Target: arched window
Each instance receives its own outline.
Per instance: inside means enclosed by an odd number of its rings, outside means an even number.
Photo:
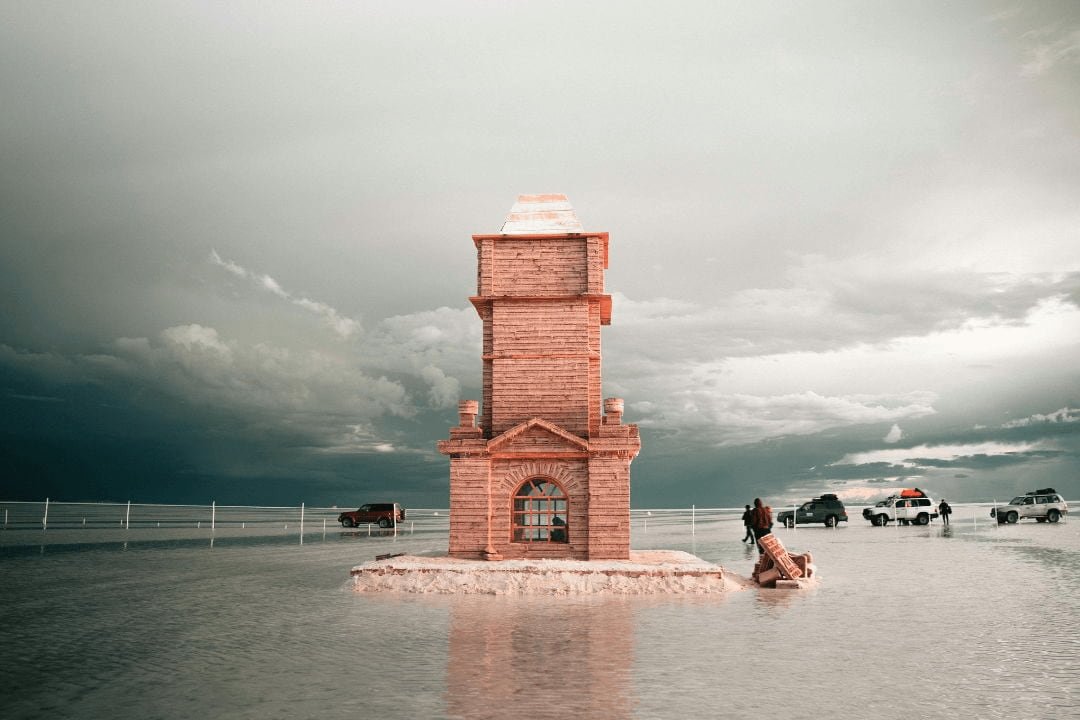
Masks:
[[[534,478],[523,483],[516,491],[513,500],[513,542],[545,542],[564,543],[568,542],[569,529],[568,524],[568,501],[565,493],[558,485],[548,479]]]

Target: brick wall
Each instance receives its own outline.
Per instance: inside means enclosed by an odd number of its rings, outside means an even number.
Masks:
[[[589,482],[589,534],[588,559],[628,559],[630,542],[629,513],[630,509],[629,458],[595,455],[590,457],[588,470]]]
[[[589,380],[590,364],[588,358],[526,358],[492,359],[492,375],[491,426],[492,436],[496,436],[522,422],[535,417],[541,417],[558,425],[570,432],[583,437],[587,435],[590,415]]]
[[[449,552],[451,556],[472,558],[481,557],[488,540],[487,522],[489,500],[487,494],[489,483],[490,460],[483,457],[451,457],[450,509],[450,537]]]
[[[587,245],[584,238],[524,239],[501,239],[493,244],[491,294],[496,295],[568,295],[588,293],[588,278]]]

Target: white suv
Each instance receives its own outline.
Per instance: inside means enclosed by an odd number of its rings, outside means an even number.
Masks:
[[[998,523],[1014,523],[1023,518],[1035,518],[1037,522],[1048,522],[1055,523],[1064,515],[1068,513],[1068,506],[1062,497],[1051,487],[1030,492],[1012,499],[1007,505],[993,508],[990,513],[992,517],[996,517]]]
[[[879,502],[874,507],[863,508],[863,517],[871,522],[875,526],[884,526],[890,521],[896,521],[902,525],[914,524],[919,525],[926,525],[933,519],[938,517],[938,513],[931,498],[924,494],[919,497],[912,497],[892,496]]]

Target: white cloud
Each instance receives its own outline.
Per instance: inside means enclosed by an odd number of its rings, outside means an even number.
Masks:
[[[372,423],[364,423],[346,425],[343,431],[329,441],[319,446],[310,448],[318,453],[329,455],[360,455],[376,453],[386,453],[405,452],[412,453],[423,452],[422,450],[397,448],[393,443],[381,439],[378,432]]]
[[[1080,290],[1080,274],[979,272],[969,270],[929,271],[924,264],[907,259],[857,257],[838,260],[806,255],[798,260],[775,287],[750,288],[719,296],[709,304],[666,298],[638,300],[613,292],[613,328],[605,337],[619,352],[659,358],[665,356],[702,361],[724,357],[749,357],[798,352],[823,352],[968,329],[1029,325],[1054,306],[1065,312],[1077,310],[1071,297]]]
[[[684,390],[673,392],[653,402],[652,411],[647,417],[637,420],[641,425],[679,431],[681,435],[702,440],[721,446],[743,445],[786,436],[815,434],[830,429],[865,424],[874,424],[904,418],[920,417],[934,413],[931,395],[916,393],[908,395],[866,395],[824,396],[812,391],[779,395],[759,396],[737,393],[711,393],[704,390]]]
[[[928,459],[946,461],[951,461],[978,456],[999,456],[1036,451],[1044,448],[1041,443],[1033,442],[1008,443],[1003,442],[988,441],[979,443],[960,444],[920,445],[908,448],[897,448],[873,450],[847,454],[829,465],[855,465],[881,463],[902,467],[917,467],[917,460]]]
[[[442,408],[454,407],[460,395],[460,384],[457,379],[446,376],[440,368],[429,365],[421,369],[420,376],[430,385],[429,396],[431,407]]]
[[[1061,64],[1080,64],[1080,27],[1062,28],[1055,26],[1025,33],[1025,39],[1035,42],[1026,52],[1026,60],[1021,69],[1022,75],[1033,78],[1045,75]]]
[[[166,343],[182,346],[188,352],[199,349],[212,351],[226,358],[231,357],[232,353],[231,349],[220,340],[216,329],[204,327],[198,324],[171,327],[160,333]],[[120,347],[133,347],[131,339],[121,338]]]
[[[235,276],[252,282],[258,287],[307,311],[320,317],[340,338],[347,339],[361,331],[361,323],[357,320],[343,315],[330,305],[302,296],[296,296],[282,287],[275,279],[268,275],[261,275],[247,269],[232,261],[224,259],[213,249],[210,255],[211,262],[223,268]]]
[[[903,437],[903,432],[899,425],[894,423],[886,435],[883,439],[883,442],[890,444],[894,444],[900,441]]]
[[[1049,424],[1058,424],[1080,422],[1080,409],[1076,409],[1067,407],[1063,407],[1056,411],[1045,414],[1034,414],[1028,417],[1012,420],[1005,423],[1000,427],[1008,429],[1009,428],[1027,427],[1032,425]]]
[[[457,309],[441,307],[435,310],[391,317],[381,321],[368,333],[360,350],[365,362],[388,371],[405,372],[418,375],[433,388],[432,400],[434,407],[445,407],[450,394],[457,395],[460,383],[475,387],[480,385],[482,324],[473,307]]]
[[[835,428],[882,423],[897,424],[888,437],[891,444],[902,440],[901,422],[935,414],[938,398],[947,397],[954,406],[974,392],[983,398],[1013,384],[1018,364],[1049,379],[1075,376],[1074,364],[1068,359],[1080,344],[1080,308],[1064,296],[1043,294],[1060,290],[1052,278],[1029,279],[1001,277],[983,283],[990,300],[972,301],[970,310],[936,310],[939,321],[924,323],[920,333],[888,336],[883,327],[872,328],[878,310],[852,323],[837,319],[838,331],[807,326],[836,319],[826,308],[838,307],[830,295],[796,291],[785,301],[763,290],[756,303],[765,310],[757,336],[735,340],[736,329],[725,310],[669,300],[638,303],[622,298],[624,315],[618,315],[605,338],[605,393],[625,397],[631,411],[626,420],[670,431],[683,440],[727,444],[743,444],[788,435],[805,435]],[[800,306],[799,295],[815,309],[783,321],[782,305]],[[754,349],[781,348],[786,344],[821,345],[821,349],[753,354]],[[795,324],[784,341],[782,321]],[[892,329],[914,329],[906,320]],[[624,316],[629,315],[631,327],[622,332]],[[864,332],[873,342],[854,341]],[[806,343],[801,338],[806,331],[814,337]],[[879,312],[889,313],[891,299]],[[741,293],[746,303],[755,293]],[[866,294],[849,288],[854,297]]]

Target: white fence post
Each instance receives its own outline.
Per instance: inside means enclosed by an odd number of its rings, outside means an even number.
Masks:
[[[302,503],[301,507],[300,526],[300,531],[301,539],[304,533],[305,511],[305,503]]]
[[[212,531],[216,530],[216,501],[212,501],[212,512],[211,527]]]
[[[131,504],[130,499],[127,503],[125,518],[125,530],[129,530],[129,526],[130,512]]]
[[[692,536],[696,534],[696,505],[692,505]]]
[[[47,529],[47,521],[49,505],[49,498],[46,498],[43,518],[42,521],[43,527],[43,531]]]

